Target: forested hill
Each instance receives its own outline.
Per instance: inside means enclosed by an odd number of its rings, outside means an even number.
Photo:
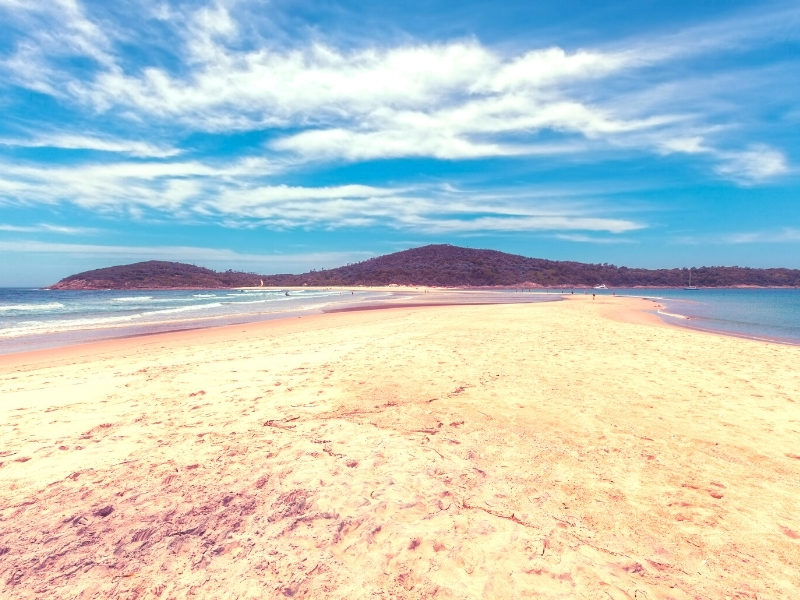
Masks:
[[[259,286],[261,278],[257,275],[232,271],[218,272],[204,268],[182,263],[163,261],[149,261],[132,264],[98,269],[75,274],[63,279],[49,288],[54,289],[70,289],[74,290],[87,289],[164,289],[187,288],[204,289]]]
[[[492,250],[478,250],[446,245],[430,245],[378,257],[337,268],[310,272],[298,275],[260,275],[230,271],[222,273],[186,264],[158,261],[152,261],[89,271],[68,277],[51,287],[56,289],[129,289],[190,288],[213,288],[259,286],[262,280],[265,286],[301,286],[416,285],[470,287],[491,286],[545,287],[592,286],[604,284],[610,287],[683,287],[689,284],[689,269],[637,269],[604,264],[590,264],[529,258]],[[778,268],[772,269],[756,269],[733,267],[701,267],[691,269],[692,284],[702,287],[751,286],[774,287],[800,287],[800,270]]]
[[[299,275],[277,275],[264,278],[265,285],[280,286],[298,285],[321,286],[346,285],[385,285],[392,284],[444,286],[522,286],[526,284],[531,287],[594,286],[602,283],[610,287],[658,286],[669,287],[683,287],[689,284],[689,269],[662,269],[658,270],[636,269],[605,264],[590,264],[529,258],[492,250],[478,250],[448,245],[430,245],[370,259],[366,261],[333,269],[317,271]],[[747,286],[783,286],[800,287],[800,270],[782,269],[754,269],[734,267],[702,267],[692,269],[692,284],[702,287]]]

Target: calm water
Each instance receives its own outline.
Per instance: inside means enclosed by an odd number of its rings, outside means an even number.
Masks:
[[[668,289],[614,289],[606,291],[592,290],[596,293],[626,295],[658,299],[665,308],[659,312],[662,319],[670,323],[698,329],[752,338],[795,344],[800,344],[800,289],[702,289],[695,291]]]
[[[395,301],[424,301],[432,298],[411,290],[393,292],[314,290],[291,290],[287,298],[285,290],[132,291],[55,291],[36,289],[0,289],[0,354],[67,345],[82,342],[175,330],[214,326],[320,313],[326,310]],[[659,314],[664,320],[678,325],[753,338],[800,344],[800,290],[728,289],[689,291],[669,289],[650,290],[632,289],[614,289],[605,291],[592,290],[599,295],[622,295],[657,299],[665,307]],[[436,300],[451,302],[509,302],[558,300],[561,293],[515,293],[508,291],[451,292],[445,296],[437,294]]]

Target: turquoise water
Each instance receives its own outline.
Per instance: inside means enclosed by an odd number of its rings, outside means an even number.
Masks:
[[[90,291],[61,291],[37,289],[0,288],[0,354],[55,347],[85,342],[170,331],[192,329],[317,314],[330,310],[361,307],[393,302],[423,303],[430,300],[449,303],[538,302],[559,299],[552,296],[495,292],[451,292],[432,296],[410,289],[390,291],[299,289],[285,290],[280,289],[121,291],[110,290]]]
[[[665,308],[658,312],[662,319],[672,324],[713,332],[800,345],[800,289],[702,289],[695,291],[672,289],[614,289],[592,291],[604,295],[618,294],[658,299]]]
[[[67,345],[82,342],[175,330],[215,326],[314,314],[333,309],[363,306],[395,301],[426,301],[432,298],[410,290],[380,291],[296,290],[278,290],[96,291],[56,291],[36,289],[0,289],[0,354]],[[666,307],[658,313],[667,322],[686,327],[784,343],[800,344],[800,289],[703,289],[696,291],[669,289],[614,289],[589,291],[601,295],[616,295],[653,298]],[[452,292],[445,297],[438,293],[435,300],[451,302],[528,302],[560,299],[561,291],[513,294],[513,290]]]
[[[319,290],[292,290],[287,297],[285,290],[240,290],[90,291],[66,291],[0,288],[0,354],[67,345],[81,342],[176,330],[223,325],[318,313],[331,305],[378,300],[387,295],[373,292],[347,292]]]

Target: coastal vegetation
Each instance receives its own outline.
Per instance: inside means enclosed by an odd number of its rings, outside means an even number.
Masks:
[[[54,289],[70,290],[91,289],[165,289],[188,288],[207,289],[256,286],[260,284],[260,277],[253,274],[231,271],[219,272],[193,265],[175,262],[153,260],[126,265],[97,269],[76,274],[65,278],[49,288]]]
[[[55,289],[123,289],[226,288],[264,285],[269,286],[368,286],[399,285],[465,287],[590,287],[601,284],[611,287],[682,287],[688,285],[690,270],[692,284],[701,287],[800,287],[800,270],[781,268],[762,269],[717,266],[693,268],[655,269],[632,268],[604,263],[593,264],[532,258],[491,250],[472,249],[449,245],[430,245],[377,257],[358,263],[300,274],[261,275],[234,271],[219,272],[187,264],[162,261],[150,261],[89,271],[67,277],[51,287]]]

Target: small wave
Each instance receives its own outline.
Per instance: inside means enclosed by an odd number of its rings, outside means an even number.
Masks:
[[[259,300],[255,300],[233,301],[226,302],[226,304],[231,305],[236,305],[234,306],[242,305],[261,304],[273,302],[280,299],[263,299]]]
[[[690,317],[680,314],[664,312],[658,309],[657,313],[661,315],[679,319],[688,320],[690,320]]]
[[[136,302],[143,301],[152,300],[152,296],[141,296],[139,297],[126,297],[116,298],[112,299],[112,302]]]
[[[193,297],[198,298],[204,298],[217,297],[217,295],[215,294],[194,294]]]
[[[236,297],[259,296],[266,296],[275,295],[278,293],[273,291],[274,292],[252,292],[230,293],[226,294],[226,296],[231,297]]]
[[[171,309],[167,309],[155,311],[149,311],[142,314],[149,316],[156,315],[172,314],[183,312],[222,307],[222,303],[216,302],[214,303],[202,304]]]
[[[64,308],[63,304],[56,302],[40,304],[21,304],[0,306],[0,311],[26,311],[49,310]]]
[[[77,330],[100,329],[132,321],[142,317],[138,314],[118,317],[110,317],[87,319],[75,319],[56,321],[25,321],[14,327],[0,329],[0,338],[20,337],[27,335],[54,333]]]

